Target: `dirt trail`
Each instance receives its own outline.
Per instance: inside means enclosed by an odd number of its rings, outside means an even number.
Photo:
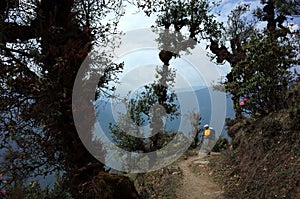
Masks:
[[[194,156],[190,157],[186,160],[179,161],[178,163],[183,173],[183,178],[182,185],[177,189],[177,193],[178,199],[222,199],[222,190],[217,184],[213,182],[212,176],[209,174],[209,170],[207,169],[208,165],[209,158],[200,158],[200,156]],[[200,169],[195,169],[195,167],[200,167]]]

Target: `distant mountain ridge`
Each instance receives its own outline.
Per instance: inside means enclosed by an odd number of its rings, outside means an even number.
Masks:
[[[191,95],[196,96],[197,103],[199,103],[199,107],[201,118],[201,124],[202,126],[207,123],[210,124],[211,112],[211,100],[208,87],[198,87],[193,90],[189,89],[180,89],[175,91],[179,99],[184,100],[184,104],[194,103],[193,99],[189,99]],[[104,132],[109,134],[109,125],[110,123],[114,124],[116,122],[113,115],[112,107],[112,103],[108,100],[97,100],[95,104],[95,109],[97,118],[99,123],[101,127]],[[179,128],[181,120],[180,116],[173,120],[167,120],[165,125],[166,125],[165,131],[175,131]],[[226,99],[226,118],[233,118],[235,114],[232,101],[228,96]],[[226,132],[225,128],[224,128],[222,133]],[[225,133],[225,138],[228,135]],[[116,114],[118,113],[113,113]]]

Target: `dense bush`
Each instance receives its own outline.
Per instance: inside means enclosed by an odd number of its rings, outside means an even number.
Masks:
[[[227,149],[229,143],[227,138],[222,138],[220,137],[217,141],[213,148],[212,147],[212,152],[220,152]]]
[[[1,199],[10,198],[35,199],[44,199],[42,198],[55,199],[57,198],[62,199],[69,199],[71,198],[70,194],[66,192],[63,188],[61,182],[57,181],[52,188],[47,187],[43,188],[38,182],[34,181],[26,185],[26,184],[21,183],[17,183],[13,185],[7,186],[6,195],[6,196],[2,198],[0,197]]]

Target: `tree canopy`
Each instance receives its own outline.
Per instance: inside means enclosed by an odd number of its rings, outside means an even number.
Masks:
[[[86,192],[85,182],[95,179],[94,175],[103,170],[103,165],[90,155],[83,145],[77,134],[72,115],[72,108],[82,112],[84,117],[85,110],[92,108],[92,105],[83,103],[80,107],[72,107],[72,92],[74,81],[81,64],[95,45],[108,45],[110,35],[116,34],[116,26],[121,13],[120,1],[100,1],[90,0],[82,1],[70,0],[62,1],[54,0],[29,1],[1,1],[0,8],[0,48],[1,64],[0,68],[1,90],[0,96],[1,100],[1,119],[0,124],[1,132],[0,139],[5,155],[0,172],[5,174],[11,182],[18,182],[30,177],[42,174],[46,175],[58,169],[66,178],[65,190],[70,192],[74,198],[81,198],[93,191]],[[98,87],[102,88],[107,87],[107,83],[114,78],[112,74],[121,69],[123,65],[113,64],[105,68],[105,76],[99,80]],[[103,19],[111,13],[115,20],[103,23]],[[86,129],[87,135],[92,136],[92,123],[89,129]],[[98,194],[104,194],[102,190],[97,189]],[[91,76],[93,71],[87,71]],[[123,184],[126,186],[126,177]],[[101,62],[97,67],[101,68]]]

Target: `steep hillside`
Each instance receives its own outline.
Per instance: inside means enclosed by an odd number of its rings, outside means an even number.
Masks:
[[[233,149],[226,153],[225,159],[218,169],[225,179],[227,194],[228,198],[288,198],[292,199],[296,198],[300,198],[300,106],[299,93],[300,85],[298,85],[287,94],[286,101],[288,108],[277,112],[272,113],[267,116],[254,119],[246,119],[243,121],[231,121],[228,132],[233,138]]]

